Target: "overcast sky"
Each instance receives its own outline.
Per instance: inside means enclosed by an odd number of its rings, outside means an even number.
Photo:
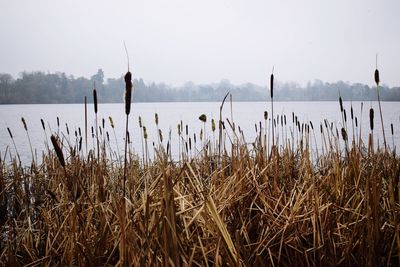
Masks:
[[[294,81],[304,84],[315,79],[331,82],[339,81],[360,82],[372,85],[375,66],[375,54],[379,54],[378,64],[382,82],[390,86],[400,86],[400,0],[325,0],[262,1],[254,0],[162,0],[130,1],[24,0],[0,0],[0,72],[11,73],[15,78],[21,71],[59,71],[76,76],[90,77],[101,67],[107,77],[118,77],[125,72],[127,64],[123,44],[124,39],[129,50],[133,75],[146,81],[164,82],[173,85],[180,85],[188,81],[199,83],[217,82],[225,78],[236,84],[250,82],[262,85],[268,84],[269,75],[274,64],[276,77],[279,81]]]

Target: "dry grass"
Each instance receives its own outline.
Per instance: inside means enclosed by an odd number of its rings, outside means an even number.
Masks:
[[[100,159],[92,149],[85,157],[77,146],[61,147],[55,136],[50,137],[55,149],[44,154],[42,163],[23,168],[16,157],[10,165],[0,160],[1,255],[0,265],[17,266],[42,266],[65,265],[88,266],[129,265],[137,266],[150,265],[193,266],[230,265],[265,266],[335,266],[339,265],[398,266],[400,257],[400,230],[399,226],[400,196],[399,186],[400,162],[396,153],[378,149],[371,150],[346,135],[345,149],[340,150],[342,143],[332,127],[320,127],[326,146],[317,158],[312,156],[310,126],[298,122],[290,129],[292,138],[284,139],[282,135],[276,146],[268,147],[263,129],[258,128],[259,137],[250,149],[239,131],[222,129],[221,140],[232,137],[229,146],[220,146],[218,141],[204,137],[203,150],[193,154],[188,147],[188,140],[180,133],[182,151],[178,162],[172,160],[160,141],[153,162],[130,153],[126,162],[126,197],[124,198],[124,166],[106,156],[108,147],[102,140]],[[287,127],[286,122],[275,130],[278,136],[280,127]]]

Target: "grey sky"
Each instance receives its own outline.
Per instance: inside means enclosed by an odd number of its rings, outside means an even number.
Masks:
[[[277,78],[281,81],[294,81],[304,84],[315,79],[331,82],[340,80],[372,84],[375,65],[375,54],[379,53],[379,66],[382,81],[391,86],[400,86],[400,1],[346,0],[241,1],[227,0],[190,0],[104,1],[50,0],[24,1],[0,0],[0,71],[16,75],[23,70],[60,71],[77,76],[91,76],[99,67],[103,69],[107,77],[118,77],[126,71],[126,60],[123,45],[124,39],[129,50],[134,77],[140,77],[147,81],[164,82],[178,86],[189,80],[199,83],[216,82],[226,78],[235,83],[253,82],[261,85],[266,84],[273,64]]]

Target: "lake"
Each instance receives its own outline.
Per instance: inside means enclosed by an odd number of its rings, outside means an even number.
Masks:
[[[0,155],[4,160],[6,150],[8,151],[6,159],[10,159],[9,152],[15,156],[15,151],[6,127],[9,127],[13,134],[17,149],[24,163],[29,163],[32,157],[28,137],[21,121],[21,117],[25,118],[31,140],[32,146],[39,158],[45,147],[45,136],[40,119],[44,119],[48,139],[51,132],[60,132],[70,143],[75,143],[75,132],[80,127],[84,136],[84,104],[69,104],[37,105],[0,105]],[[199,137],[203,124],[198,118],[203,113],[207,115],[206,131],[208,136],[212,139],[211,124],[211,117],[218,123],[220,102],[180,102],[178,103],[133,103],[129,120],[131,147],[139,156],[142,152],[142,145],[138,117],[141,116],[143,124],[147,128],[149,139],[149,146],[152,147],[152,142],[158,143],[158,135],[154,117],[157,112],[159,119],[159,127],[162,131],[165,145],[171,130],[172,146],[172,153],[177,156],[178,150],[177,146],[178,135],[177,125],[182,121],[184,125],[188,125],[190,135],[197,134],[197,146],[201,147]],[[300,122],[307,122],[311,121],[316,129],[315,133],[318,144],[320,142],[319,125],[326,118],[340,129],[342,125],[342,118],[338,102],[275,102],[274,107],[274,115],[286,114],[287,122],[287,133],[292,127],[292,111],[297,116]],[[269,117],[271,117],[271,104],[264,102],[232,102],[232,114],[230,102],[226,102],[223,109],[223,118],[228,126],[225,118],[233,119],[236,125],[241,127],[247,142],[254,142],[256,137],[255,124],[264,123],[264,111],[268,111]],[[105,119],[105,131],[109,132],[111,146],[115,149],[118,143],[119,149],[123,153],[123,142],[125,127],[124,103],[116,104],[99,104],[98,113],[98,125],[102,128],[102,119]],[[400,145],[400,102],[382,102],[382,110],[385,126],[387,142],[390,147]],[[383,144],[382,133],[378,106],[378,102],[367,102],[363,103],[362,126],[363,140],[367,142],[366,138],[369,131],[369,109],[373,106],[375,112],[374,121],[375,128],[374,133],[376,143]],[[96,124],[93,104],[88,104],[88,143],[89,149],[93,147],[93,142],[90,127]],[[343,102],[347,113],[348,134],[351,138],[350,102]],[[360,123],[361,102],[352,102],[354,113]],[[115,126],[115,137],[109,122],[109,115],[113,118]],[[390,125],[392,122],[394,126],[394,135],[392,140]],[[70,135],[67,134],[66,125],[68,124]],[[57,126],[57,117],[59,117],[60,127]]]

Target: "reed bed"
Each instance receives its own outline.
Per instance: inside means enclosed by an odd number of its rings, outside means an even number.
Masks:
[[[150,156],[146,126],[139,120],[143,151],[141,155],[133,153],[130,147],[128,120],[130,105],[126,105],[125,151],[112,151],[104,120],[101,127],[92,128],[93,149],[88,148],[87,126],[85,122],[85,137],[75,130],[75,141],[58,129],[53,133],[49,132],[50,142],[40,161],[33,159],[31,166],[22,165],[17,153],[9,163],[0,157],[0,265],[7,266],[400,266],[400,161],[394,146],[374,147],[374,123],[373,108],[370,113],[370,138],[365,144],[361,138],[361,128],[351,106],[351,128],[347,127],[347,118],[341,97],[342,125],[337,126],[326,120],[314,129],[312,122],[302,122],[293,112],[291,124],[284,114],[269,118],[267,112],[263,113],[265,121],[255,125],[257,139],[247,143],[239,126],[234,124],[233,118],[222,120],[222,110],[227,94],[221,106],[217,139],[215,119],[208,120],[203,113],[199,118],[201,133],[190,133],[188,125],[178,123],[179,157],[171,157],[171,131],[165,139],[155,116],[158,132],[158,144],[154,144],[154,157]],[[129,95],[131,89],[129,76],[126,80]],[[317,145],[316,135],[320,135],[322,143]],[[116,127],[110,116],[112,131]],[[271,99],[273,82],[271,74]],[[269,137],[272,131],[272,145]],[[95,113],[98,108],[96,99]]]

